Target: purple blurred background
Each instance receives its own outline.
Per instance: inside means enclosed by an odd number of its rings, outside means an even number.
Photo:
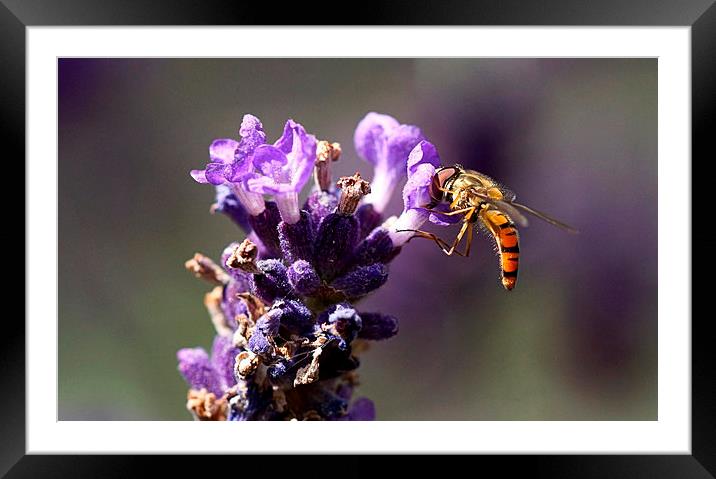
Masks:
[[[521,233],[520,279],[514,292],[503,291],[492,245],[484,236],[476,237],[470,258],[446,257],[431,242],[414,240],[392,264],[390,281],[360,307],[396,315],[402,323],[399,335],[362,355],[360,393],[375,400],[379,419],[480,420],[656,420],[657,412],[657,59],[60,59],[59,64],[59,419],[64,420],[190,420],[184,408],[187,388],[176,370],[175,351],[184,346],[209,346],[213,330],[201,300],[208,287],[184,271],[183,262],[197,250],[217,258],[225,245],[244,236],[226,217],[207,213],[214,196],[211,188],[195,184],[187,171],[204,166],[212,139],[235,136],[243,113],[260,116],[270,139],[277,138],[286,119],[292,117],[315,135],[342,143],[344,155],[335,168],[337,176],[359,171],[370,178],[370,166],[358,160],[352,145],[353,129],[368,110],[391,114],[404,123],[417,124],[438,148],[444,163],[461,163],[491,176],[514,190],[522,201],[581,229],[575,237],[534,219]],[[397,193],[389,212],[398,215],[403,205]],[[433,227],[444,238],[453,237],[457,230]]]

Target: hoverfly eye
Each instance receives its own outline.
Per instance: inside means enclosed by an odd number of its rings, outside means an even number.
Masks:
[[[457,171],[454,167],[439,168],[433,177],[433,179],[430,188],[430,194],[432,201],[441,202],[445,196],[445,186],[447,182]]]
[[[440,190],[441,186],[439,182],[439,177],[437,173],[433,177],[429,190],[429,192],[431,199],[434,203],[441,203],[443,196],[443,192]]]

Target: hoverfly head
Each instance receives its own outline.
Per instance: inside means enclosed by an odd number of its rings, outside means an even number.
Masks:
[[[436,205],[444,200],[448,191],[448,181],[454,176],[460,172],[459,164],[454,166],[446,167],[441,167],[436,170],[430,188],[430,198]]]

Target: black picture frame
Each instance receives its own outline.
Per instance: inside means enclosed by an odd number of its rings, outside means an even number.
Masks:
[[[0,106],[6,158],[9,166],[25,155],[25,28],[29,26],[56,25],[284,25],[302,21],[309,25],[326,18],[338,25],[569,25],[692,26],[692,154],[697,163],[707,161],[707,149],[714,132],[710,119],[716,116],[716,90],[710,80],[716,77],[716,6],[714,0],[544,1],[523,0],[461,1],[362,2],[349,18],[335,4],[313,5],[305,3],[297,10],[277,8],[269,2],[166,0],[103,0],[0,0],[0,50],[4,68],[0,76],[2,99]],[[692,322],[692,455],[649,455],[521,456],[517,457],[483,456],[470,459],[481,468],[490,462],[514,472],[521,470],[549,477],[671,477],[716,477],[716,383],[708,364],[714,364],[715,354],[706,330],[707,318],[698,315]],[[126,477],[145,465],[146,460],[124,456],[42,456],[25,454],[25,335],[23,323],[7,315],[0,341],[0,391],[0,474],[9,477]],[[356,477],[370,472],[369,462],[352,458],[335,458],[341,469]],[[190,472],[192,465],[202,472],[206,461],[172,456],[169,460]],[[313,466],[330,472],[330,466]],[[419,465],[424,458],[415,458],[413,463]],[[34,252],[25,250],[26,257]]]

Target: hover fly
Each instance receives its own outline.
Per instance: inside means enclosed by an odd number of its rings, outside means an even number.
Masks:
[[[447,256],[455,253],[461,256],[469,256],[474,226],[480,221],[486,232],[494,238],[500,262],[502,284],[507,290],[511,290],[516,286],[519,260],[519,237],[516,224],[522,227],[529,225],[527,219],[521,212],[526,212],[571,233],[578,233],[575,229],[525,205],[515,202],[516,195],[483,174],[457,165],[437,168],[429,191],[431,202],[424,207],[431,211],[443,202],[448,203],[450,211],[441,213],[447,216],[462,215],[461,228],[453,242],[449,244],[434,234],[426,231],[414,230],[415,236],[433,240]],[[457,251],[457,247],[465,235],[467,236],[464,252]]]

